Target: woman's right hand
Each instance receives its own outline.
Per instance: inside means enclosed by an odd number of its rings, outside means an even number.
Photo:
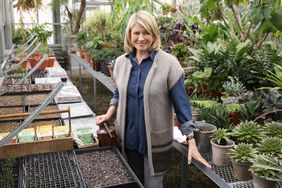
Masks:
[[[96,123],[97,125],[109,120],[110,118],[106,115],[108,114],[104,114],[102,115],[96,116]]]

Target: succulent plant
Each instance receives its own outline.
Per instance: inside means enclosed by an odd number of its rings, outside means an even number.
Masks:
[[[228,129],[220,128],[216,130],[213,134],[213,136],[216,140],[217,144],[222,145],[227,145],[228,141],[229,141],[229,137],[231,134],[232,133],[228,132]]]
[[[266,135],[270,137],[277,137],[282,138],[282,123],[278,122],[271,121],[273,122],[267,123],[265,125],[264,130]]]
[[[240,141],[250,143],[255,143],[261,140],[264,136],[261,126],[257,123],[253,121],[244,121],[246,122],[242,122],[232,130],[232,136],[233,136]]]
[[[258,176],[262,176],[268,178],[266,179],[277,181],[281,181],[282,171],[282,162],[281,157],[274,157],[269,155],[261,154],[259,155],[257,155],[253,161],[252,159],[252,166],[250,167],[250,171],[253,173],[257,174]]]
[[[229,150],[228,154],[230,157],[231,158],[237,162],[251,162],[251,161],[256,155],[257,151],[253,146],[252,144],[240,143],[239,144],[234,146],[234,148]]]
[[[265,154],[269,155],[273,155],[277,156],[278,155],[282,155],[282,139],[281,139],[277,137],[270,137],[262,140],[258,145],[258,151]]]
[[[224,82],[222,86],[224,90],[223,94],[224,93],[227,96],[237,96],[237,97],[241,95],[242,93],[246,92],[246,89],[242,82],[241,83],[237,77],[232,77],[230,76],[228,77],[230,81],[228,81]]]

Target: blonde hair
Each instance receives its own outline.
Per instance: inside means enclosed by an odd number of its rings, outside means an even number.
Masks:
[[[154,17],[149,12],[142,10],[141,10],[137,12],[133,14],[132,14],[128,22],[128,24],[125,31],[124,44],[124,49],[126,53],[129,53],[134,51],[134,46],[132,45],[131,38],[131,31],[133,27],[137,24],[139,24],[149,33],[153,35],[154,40],[153,42],[150,50],[159,50],[161,45],[160,34],[158,26],[156,21]]]

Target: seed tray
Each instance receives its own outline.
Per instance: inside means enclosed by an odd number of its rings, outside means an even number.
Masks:
[[[12,159],[3,160],[5,159],[0,160],[0,183],[1,187],[8,188],[17,188],[19,183],[19,159],[15,159],[11,158]]]
[[[41,120],[34,120],[34,121],[30,123],[28,127],[30,128],[32,127],[34,128],[41,125],[47,125],[60,126],[64,124],[62,123],[61,119],[57,119],[47,120],[39,119]]]
[[[20,181],[20,187],[33,188],[84,188],[85,186],[79,170],[77,162],[74,156],[74,151],[63,151],[61,152],[56,152],[40,154],[33,155],[27,156],[21,158],[20,172],[21,176]]]
[[[78,162],[80,171],[84,180],[86,187],[113,188],[136,188],[143,187],[139,180],[133,172],[124,158],[118,150],[114,147],[101,147],[97,148],[88,148],[75,150],[76,158]]]
[[[23,96],[19,95],[3,95],[5,96],[0,96],[0,106],[3,107],[12,107],[23,106]]]
[[[22,113],[24,112],[24,108],[22,107],[0,107],[0,115],[13,114],[18,113]]]
[[[2,133],[6,132],[10,132],[16,129],[21,123],[19,120],[14,121],[10,120],[5,120],[3,121],[4,120],[0,121],[0,132]]]
[[[50,114],[38,115],[37,119],[57,119],[61,117],[60,113],[56,113],[58,114]],[[49,105],[42,111],[49,111],[58,110],[58,109],[57,105]],[[37,107],[35,106],[29,106],[28,111],[30,113],[34,112],[35,111]]]
[[[38,106],[44,102],[49,96],[49,95],[50,94],[46,93],[41,94],[43,93],[39,94],[29,94],[24,96],[24,104],[26,105],[33,106],[31,105],[35,106]],[[48,104],[54,104],[54,102],[52,101]]]

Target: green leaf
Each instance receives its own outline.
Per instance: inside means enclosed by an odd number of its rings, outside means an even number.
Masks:
[[[259,24],[264,18],[263,13],[263,9],[260,7],[256,8],[254,8],[250,10],[250,18],[251,22],[255,25]]]
[[[207,5],[208,9],[215,10],[216,6],[216,4],[215,0],[208,0]]]
[[[273,31],[274,29],[274,28],[271,22],[269,21],[271,20],[265,19],[264,19],[261,24],[259,29],[261,33],[268,33]]]
[[[249,39],[244,42],[239,43],[236,47],[236,52],[237,54],[241,54],[245,52],[248,46],[251,41]]]
[[[274,27],[281,31],[282,31],[282,14],[280,13],[276,13],[274,14],[273,14],[270,20],[270,21]]]
[[[205,67],[204,72],[200,71],[195,71],[192,75],[193,77],[199,80],[204,79],[202,78],[207,78],[211,76],[212,69],[209,67]]]

